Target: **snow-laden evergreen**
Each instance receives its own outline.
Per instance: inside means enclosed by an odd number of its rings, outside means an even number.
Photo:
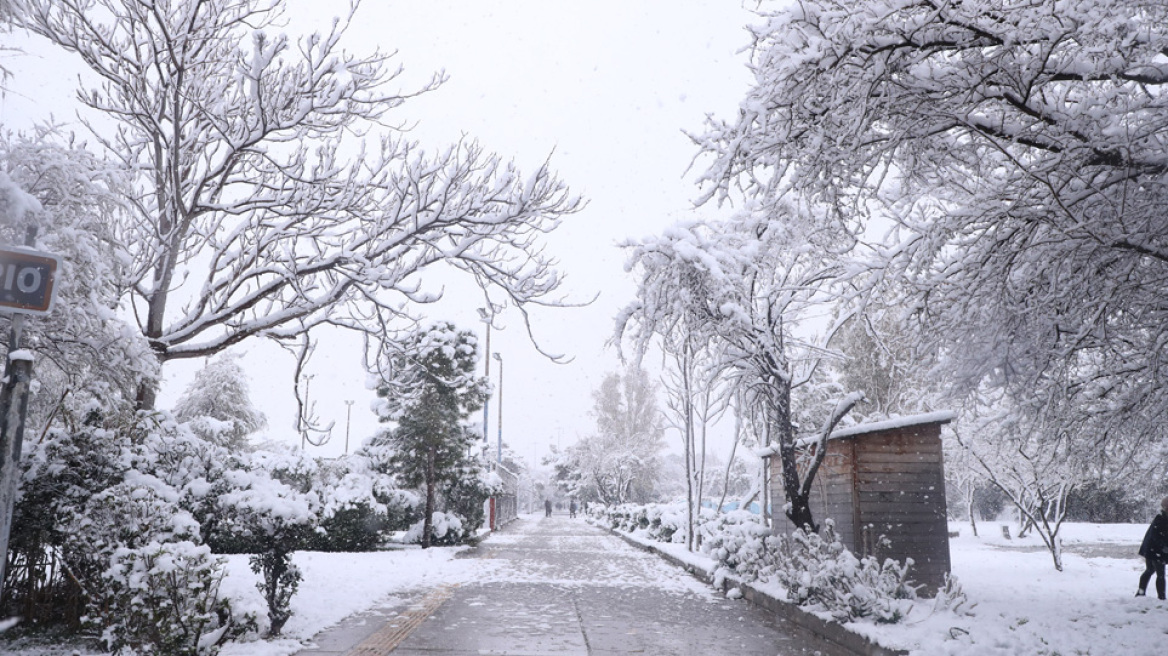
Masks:
[[[226,354],[221,354],[201,369],[179,399],[173,410],[176,419],[190,423],[193,429],[206,439],[217,443],[233,451],[246,448],[248,435],[266,426],[266,417],[252,404],[247,378],[236,357]]]
[[[471,414],[481,408],[489,388],[488,382],[476,374],[478,353],[477,340],[473,333],[459,330],[450,322],[439,322],[415,331],[398,344],[387,344],[387,360],[379,365],[380,380],[376,382],[379,399],[375,410],[383,421],[391,423],[391,427],[370,438],[361,450],[377,464],[379,470],[392,474],[406,486],[423,490],[424,496],[421,541],[423,548],[429,547],[433,538],[449,540],[462,538],[461,523],[452,535],[446,529],[446,516],[438,512],[440,503],[468,518],[472,532],[482,523],[481,505],[489,495],[479,461],[470,455],[479,440],[479,431],[465,425]]]

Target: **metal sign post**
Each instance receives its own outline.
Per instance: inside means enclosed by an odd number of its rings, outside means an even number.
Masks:
[[[43,315],[50,313],[54,298],[54,279],[59,261],[55,255],[28,250],[0,250],[0,312],[13,314],[3,384],[0,390],[0,586],[3,585],[12,518],[20,473],[19,469],[25,420],[32,374],[32,354],[22,348],[22,336],[25,314]],[[35,243],[36,229],[30,229],[25,242],[30,246]]]

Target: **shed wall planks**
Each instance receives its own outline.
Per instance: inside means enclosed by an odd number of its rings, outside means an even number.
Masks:
[[[829,439],[826,457],[813,485],[811,504],[816,521],[832,518],[840,538],[847,547],[859,556],[871,555],[903,561],[911,557],[915,563],[909,575],[929,593],[943,585],[945,576],[950,570],[950,562],[944,481],[943,451],[940,436],[942,421],[930,421],[867,432],[854,432],[846,437]],[[772,485],[774,508],[785,504],[780,468],[771,467],[777,475]],[[891,544],[881,547],[879,536],[885,536]]]

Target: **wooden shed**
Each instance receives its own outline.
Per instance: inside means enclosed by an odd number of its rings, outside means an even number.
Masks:
[[[932,593],[943,584],[950,567],[941,426],[953,420],[953,413],[940,412],[854,426],[835,431],[828,440],[827,454],[814,482],[810,503],[816,523],[830,517],[843,544],[858,556],[874,555],[880,558],[913,559],[910,577],[925,588],[921,592]],[[772,466],[772,507],[781,508],[784,503],[781,468]],[[881,547],[880,536],[885,536],[892,544]]]

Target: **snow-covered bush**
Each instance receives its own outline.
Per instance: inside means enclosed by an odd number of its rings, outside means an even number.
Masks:
[[[648,528],[649,520],[646,506],[631,504],[622,504],[604,508],[604,516],[609,526],[613,529],[626,532],[634,532],[638,530]]]
[[[912,564],[911,558],[902,565],[889,558],[883,561],[871,556],[858,559],[842,545],[834,530],[834,523],[828,518],[819,534],[800,529],[790,535],[767,541],[773,561],[774,578],[786,588],[790,602],[828,612],[839,622],[869,617],[880,623],[895,623],[903,619],[906,605],[897,602],[915,598],[915,589],[906,577]]]
[[[13,524],[4,613],[27,618],[27,625],[59,624],[108,638],[110,646],[186,642],[161,628],[149,636],[140,635],[139,628],[166,622],[163,606],[195,614],[182,620],[185,632],[204,621],[194,617],[212,604],[207,594],[217,586],[217,560],[203,560],[194,553],[250,553],[268,607],[268,633],[278,633],[288,616],[288,607],[300,577],[291,560],[292,552],[305,549],[350,550],[375,548],[383,529],[404,530],[416,517],[417,495],[397,488],[393,477],[374,471],[364,458],[353,456],[323,465],[292,450],[234,453],[195,434],[188,426],[163,413],[125,415],[94,405],[88,424],[71,431],[53,430],[29,445],[22,459],[23,479]],[[230,622],[233,632],[259,629],[256,618],[233,618],[216,605],[219,624],[203,624],[202,634],[214,633]],[[181,562],[185,579],[174,581],[188,596],[167,589],[155,562]],[[180,653],[162,647],[158,653]]]
[[[215,653],[215,645],[230,627],[231,615],[228,604],[218,599],[218,586],[223,574],[223,562],[210,557],[210,549],[200,543],[200,528],[192,515],[179,507],[180,492],[153,475],[132,469],[125,471],[122,481],[92,495],[65,526],[65,565],[77,564],[72,571],[89,602],[83,624],[98,634],[106,647],[116,652],[129,647],[142,654],[175,654],[180,656]]]
[[[650,505],[624,504],[609,506],[594,504],[587,513],[596,520],[616,530],[644,535],[655,541],[666,542],[683,542],[685,535],[685,509],[681,504],[648,504]]]
[[[685,508],[682,504],[668,505],[655,505],[646,507],[645,517],[648,521],[648,525],[645,530],[647,535],[655,541],[681,543],[685,542],[686,527]]]
[[[221,495],[218,500],[219,512],[223,515],[219,530],[232,536],[236,545],[252,555],[249,561],[251,568],[261,579],[257,584],[268,606],[269,635],[278,635],[291,615],[290,600],[297,590],[301,575],[291,560],[292,553],[305,548],[316,530],[320,500],[315,492],[307,492],[278,480],[262,468],[269,461],[252,470],[236,470],[227,472],[224,477],[234,489]],[[287,461],[272,459],[283,466]]]
[[[462,520],[458,515],[441,512],[434,512],[432,518],[432,523],[430,545],[438,545],[451,546],[461,544],[468,535],[464,527]],[[425,520],[420,520],[407,530],[402,539],[403,542],[411,544],[421,544],[425,524]]]
[[[219,644],[231,627],[229,603],[218,596],[219,584],[224,574],[224,560],[212,557],[209,547],[189,541],[167,542],[154,541],[137,548],[121,547],[115,550],[109,568],[103,575],[102,640],[106,647],[116,652],[129,647],[137,654],[167,656],[203,656],[217,653]]]
[[[777,538],[773,536],[770,528],[763,524],[759,516],[742,509],[712,516],[703,516],[697,530],[702,537],[702,550],[719,561],[718,576],[732,573],[746,580],[754,580],[770,574],[773,568],[773,558],[771,551]]]
[[[404,529],[408,524],[406,518],[417,499],[394,488],[392,478],[372,470],[366,457],[349,454],[341,459],[319,462],[313,487],[319,491],[322,503],[317,526],[307,548],[317,551],[339,552],[371,551],[381,543],[383,531]]]
[[[875,557],[858,558],[840,543],[830,519],[825,520],[821,533],[797,531],[788,536],[774,535],[758,516],[746,511],[719,513],[703,508],[695,529],[702,537],[702,551],[718,560],[713,582],[720,588],[728,575],[746,581],[775,580],[788,590],[788,599],[796,604],[829,613],[840,622],[870,617],[877,622],[893,623],[902,620],[907,604],[900,602],[916,597],[915,589],[907,577],[912,561],[901,564],[890,559],[882,561]],[[589,513],[597,523],[659,541],[676,541],[684,532],[684,511],[673,505],[624,505],[609,507],[594,506]],[[955,578],[944,589],[952,598],[942,602],[957,607],[965,603],[965,598]]]

